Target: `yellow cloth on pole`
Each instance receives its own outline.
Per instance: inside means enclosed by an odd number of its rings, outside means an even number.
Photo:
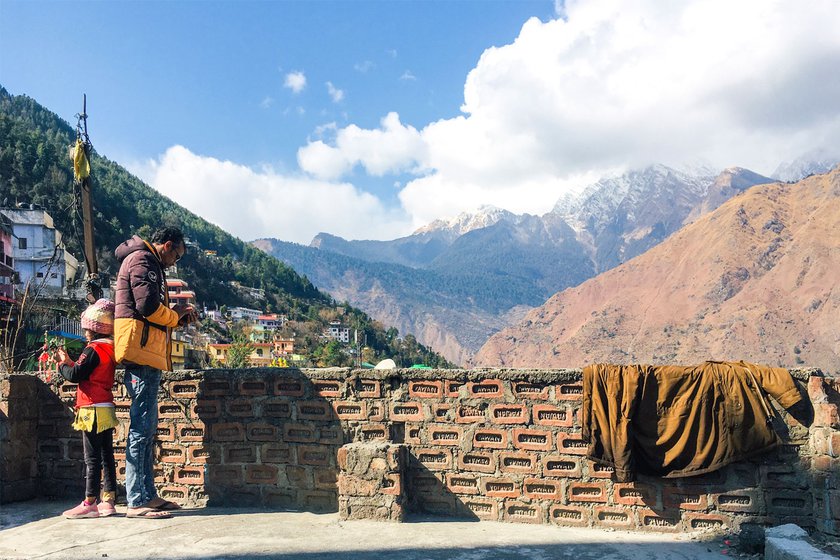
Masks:
[[[100,433],[108,429],[117,427],[119,423],[115,413],[115,407],[109,406],[104,406],[92,407],[82,407],[77,410],[76,417],[72,427],[77,430],[91,432],[95,421],[97,432],[95,433]]]
[[[73,150],[73,157],[74,177],[77,182],[82,180],[90,175],[90,164],[86,155],[83,142],[79,139],[77,139],[76,144]]]

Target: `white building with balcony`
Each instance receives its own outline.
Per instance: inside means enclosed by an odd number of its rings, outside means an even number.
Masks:
[[[43,209],[15,209],[0,209],[11,224],[13,234],[12,247],[15,270],[19,277],[16,286],[18,290],[24,290],[29,282],[32,290],[43,284],[42,294],[50,296],[68,295],[68,285],[72,283],[80,272],[80,265],[78,260],[66,250],[62,242],[62,234],[55,228],[52,217]]]

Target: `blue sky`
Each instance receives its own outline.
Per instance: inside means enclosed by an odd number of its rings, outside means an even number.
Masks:
[[[14,94],[27,94],[71,122],[87,92],[91,139],[99,152],[124,165],[167,196],[246,240],[266,236],[307,243],[320,230],[351,238],[395,238],[431,221],[490,204],[518,212],[545,213],[563,193],[577,190],[606,174],[654,163],[677,164],[701,160],[718,167],[740,165],[768,175],[780,163],[810,151],[837,149],[840,139],[840,2],[816,0],[799,6],[775,0],[722,1],[573,0],[563,3],[541,0],[342,2],[57,2],[0,0],[0,83]]]

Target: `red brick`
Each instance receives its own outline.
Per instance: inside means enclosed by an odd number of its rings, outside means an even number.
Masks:
[[[671,486],[667,486],[663,488],[663,504],[666,509],[677,509],[695,511],[703,511],[708,509],[708,496],[704,493],[698,492],[691,488],[684,488]]]
[[[278,431],[276,426],[265,422],[253,422],[246,425],[247,440],[251,441],[275,441],[277,438]]]
[[[322,444],[341,445],[344,443],[344,434],[340,426],[331,425],[329,426],[321,426],[318,431],[318,442]]]
[[[543,474],[546,476],[553,476],[569,478],[579,478],[582,476],[581,461],[579,457],[553,455],[543,456],[542,462],[543,466]]]
[[[63,383],[59,388],[59,397],[66,400],[75,400],[77,392],[77,385],[70,383]]]
[[[538,464],[536,455],[528,453],[518,452],[506,452],[504,451],[500,453],[499,462],[499,467],[502,472],[529,474],[533,475],[537,473]]]
[[[393,471],[401,471],[406,464],[406,456],[407,448],[402,445],[392,445],[385,449],[385,455],[387,466],[387,468]]]
[[[270,398],[265,400],[261,404],[261,411],[263,416],[274,418],[291,418],[291,402],[285,398]]]
[[[361,379],[359,382],[358,396],[364,398],[381,398],[381,380]]]
[[[762,513],[764,509],[762,495],[761,491],[757,489],[737,489],[713,495],[713,500],[719,511],[745,513]]]
[[[299,443],[311,443],[316,441],[317,435],[314,426],[306,424],[286,423],[283,427],[283,441]]]
[[[673,515],[665,516],[651,509],[645,508],[641,508],[636,511],[638,518],[638,525],[640,529],[648,531],[659,532],[679,532],[681,528],[680,525],[680,519],[678,515]]]
[[[421,435],[422,427],[420,424],[411,424],[407,423],[405,426],[405,443],[413,445],[422,445]],[[387,427],[386,432],[387,434]]]
[[[356,420],[363,420],[367,418],[367,403],[363,401],[335,401],[331,403],[336,416],[342,421]]]
[[[555,385],[555,400],[560,401],[582,401],[583,391],[582,383],[578,382],[574,383],[566,383]]]
[[[503,512],[503,521],[523,523],[540,524],[545,522],[545,513],[541,505],[534,503],[525,503],[514,501],[506,502]]]
[[[613,503],[617,505],[633,506],[640,505],[645,505],[649,507],[657,507],[656,489],[650,485],[638,482],[632,482],[630,483],[615,483],[613,487]]]
[[[204,485],[204,469],[201,467],[178,467],[175,469],[174,482],[183,484],[194,485]]]
[[[125,461],[126,457],[126,449],[125,445],[113,446],[113,451],[114,457],[116,461]]]
[[[787,491],[783,490],[766,491],[766,500],[767,512],[772,515],[779,515],[777,516],[790,515],[795,516],[800,515],[803,510],[808,511],[812,509],[811,496],[809,492],[798,491],[794,490]]]
[[[227,412],[231,416],[243,418],[254,418],[255,413],[252,399],[231,399],[226,401]]]
[[[163,420],[158,422],[158,426],[155,435],[155,439],[159,441],[175,441],[175,427],[169,421]]]
[[[732,528],[732,518],[726,515],[718,514],[686,513],[683,517],[684,529],[688,531],[707,530],[725,530]]]
[[[526,428],[514,428],[512,431],[512,442],[515,447],[520,449],[542,451],[549,451],[552,447],[552,436],[551,432]]]
[[[180,485],[167,485],[159,489],[158,494],[162,498],[177,503],[181,505],[185,505],[189,494],[188,487]]]
[[[303,396],[305,391],[302,380],[286,377],[281,377],[274,382],[274,394],[278,396],[301,397]]]
[[[495,478],[485,477],[481,479],[481,486],[482,494],[488,497],[507,498],[515,498],[520,496],[520,490],[516,481],[510,478]]]
[[[458,380],[444,380],[444,391],[446,396],[451,397],[458,397],[460,393],[460,389],[465,385],[464,381]]]
[[[337,511],[337,493],[323,490],[302,490],[299,494],[301,503],[308,510],[319,512]]]
[[[333,419],[332,408],[328,402],[321,400],[312,400],[308,401],[302,401],[294,402],[298,420],[305,420],[328,421]]]
[[[190,408],[190,417],[194,419],[207,420],[220,418],[222,409],[221,401],[217,399],[199,399],[191,403]]]
[[[466,508],[472,512],[477,517],[482,520],[497,521],[498,519],[498,502],[494,500],[475,498],[463,498],[462,500]]]
[[[474,447],[479,448],[503,449],[507,448],[508,442],[508,435],[506,430],[494,428],[478,428],[473,435],[473,443]]]
[[[583,507],[568,505],[551,505],[549,511],[549,520],[553,523],[563,526],[589,526],[591,523],[591,514],[589,510]]]
[[[407,422],[412,422],[423,421],[425,417],[422,404],[418,402],[396,402],[390,404],[389,411],[389,418],[392,421]]]
[[[272,465],[258,465],[246,465],[244,469],[244,481],[248,484],[256,484],[275,485],[277,484],[279,469]]]
[[[187,448],[188,462],[192,464],[217,464],[221,462],[221,454],[219,446],[191,446]]]
[[[535,425],[550,426],[571,427],[573,423],[573,416],[572,411],[564,407],[560,407],[556,405],[548,404],[535,404],[533,407],[533,420]]]
[[[398,496],[402,494],[402,479],[400,474],[396,473],[386,473],[382,481],[382,487],[380,491],[383,494],[392,495],[396,495]]]
[[[462,431],[460,426],[452,426],[440,427],[432,425],[428,427],[428,432],[429,444],[452,446],[461,446],[463,436]]]
[[[455,494],[460,494],[473,495],[479,493],[479,488],[478,479],[475,475],[471,475],[458,473],[448,473],[446,476],[446,486],[448,490]]]
[[[388,439],[389,435],[388,427],[384,424],[380,423],[369,423],[360,427],[360,438],[362,441],[379,440],[384,440]]]
[[[439,380],[435,381],[429,380],[416,380],[408,382],[408,392],[410,397],[415,398],[441,398],[443,395],[443,383]]]
[[[232,445],[224,447],[224,457],[225,463],[253,463],[257,461],[255,445],[247,444],[245,445]]]
[[[158,402],[158,417],[164,419],[186,419],[186,414],[184,409],[181,404],[170,400],[166,400]]]
[[[200,421],[187,424],[180,423],[176,424],[176,433],[179,442],[189,442],[204,441],[206,436],[206,429],[204,423]]]
[[[504,388],[503,383],[499,380],[488,379],[480,382],[471,382],[467,383],[467,389],[469,396],[477,398],[500,398],[504,396]]]
[[[193,399],[197,398],[199,390],[199,380],[181,380],[179,381],[175,381],[165,384],[167,387],[167,391],[171,398],[176,399]]]
[[[607,498],[606,483],[602,481],[594,481],[590,482],[570,482],[568,488],[568,500],[571,502],[580,502],[607,503]]]
[[[840,428],[840,413],[838,413],[838,405],[827,403],[816,403],[813,405],[814,409],[814,418],[813,427],[830,427],[836,429]]]
[[[317,445],[305,446],[303,445],[298,447],[297,452],[298,464],[302,465],[323,466],[328,466],[331,462],[332,451],[330,447],[323,445]]]
[[[368,410],[368,415],[367,420],[374,422],[380,422],[384,420],[385,416],[386,407],[383,402],[379,401],[369,403]]]
[[[225,442],[230,442],[245,441],[245,431],[243,425],[238,422],[233,423],[221,423],[212,425],[211,432],[212,441]]]
[[[342,387],[343,383],[337,380],[313,380],[312,383],[314,394],[323,397],[340,397],[342,394]]]
[[[432,471],[448,470],[452,468],[453,463],[452,450],[445,448],[436,447],[432,448],[420,448],[414,449],[414,454],[420,464]]]
[[[234,393],[231,381],[227,379],[220,379],[206,379],[200,387],[202,396],[208,397],[213,396],[228,397]]]
[[[557,448],[559,453],[563,454],[580,455],[582,456],[587,454],[588,447],[588,443],[582,438],[581,434],[562,432],[556,432],[557,442]]]
[[[528,423],[529,419],[528,409],[525,405],[517,404],[495,404],[490,407],[490,418],[492,423],[497,424],[523,424]]]
[[[834,432],[831,437],[830,442],[829,451],[829,455],[834,458],[840,457],[840,432]]]
[[[635,526],[635,520],[632,509],[626,508],[618,508],[599,506],[593,507],[593,519],[596,526],[601,527],[615,527],[627,529]]]
[[[466,423],[483,422],[486,418],[486,403],[476,406],[461,403],[457,405],[455,419],[456,423]]]
[[[315,488],[319,489],[334,490],[337,488],[337,481],[338,471],[333,468],[323,468],[319,469],[315,469],[313,475]]]
[[[178,446],[165,446],[161,445],[159,449],[159,461],[166,463],[173,463],[184,464],[186,460],[185,448]]]
[[[512,389],[514,396],[518,399],[548,400],[549,396],[549,386],[543,384],[539,384],[527,382],[513,382],[513,387]]]
[[[453,420],[452,415],[453,405],[449,403],[432,403],[431,408],[431,420],[435,422],[441,422],[448,423]]]
[[[294,448],[286,444],[277,442],[263,444],[260,448],[260,461],[263,463],[285,463],[287,464],[296,462],[294,451]]]
[[[467,453],[460,453],[458,459],[458,466],[459,470],[468,472],[473,471],[487,473],[496,473],[496,464],[494,455],[487,452],[472,451]]]
[[[544,478],[525,478],[523,482],[523,495],[532,499],[538,499],[561,500],[563,496],[563,481]]]
[[[256,378],[251,378],[249,379],[243,379],[239,381],[239,394],[251,396],[264,396],[269,394],[268,380]]]

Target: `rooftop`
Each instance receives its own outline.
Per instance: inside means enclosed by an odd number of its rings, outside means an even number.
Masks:
[[[206,508],[178,511],[169,519],[148,520],[124,518],[124,506],[118,506],[118,516],[98,519],[66,520],[59,514],[74,505],[76,501],[60,502],[31,501],[4,505],[0,511],[0,558],[81,558],[136,559],[157,558],[248,559],[355,560],[441,560],[446,559],[469,560],[572,558],[576,560],[615,559],[719,559],[724,548],[721,539],[703,535],[633,533],[539,525],[418,519],[405,523],[385,523],[370,521],[341,521],[337,515],[290,512],[268,512],[254,509]]]

